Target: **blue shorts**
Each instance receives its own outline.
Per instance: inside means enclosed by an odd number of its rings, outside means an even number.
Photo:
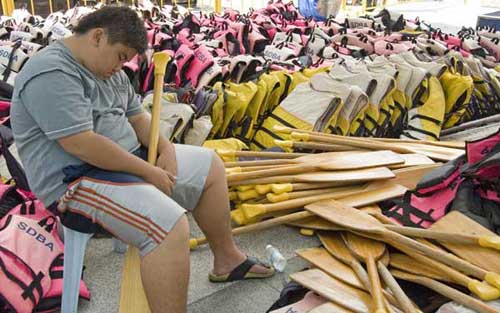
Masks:
[[[72,219],[84,217],[94,225],[98,225],[117,238],[138,248],[142,256],[150,252],[163,241],[179,219],[187,210],[192,211],[196,206],[203,192],[214,154],[211,150],[194,146],[184,145],[175,145],[177,168],[176,184],[170,197],[139,177],[126,173],[108,171],[99,169],[87,164],[76,166],[71,166],[64,169],[65,181],[68,185],[68,189],[58,202],[58,209],[63,212],[61,216],[64,224],[71,227],[64,222],[66,215],[71,215]],[[134,154],[146,159],[147,151],[142,149]]]

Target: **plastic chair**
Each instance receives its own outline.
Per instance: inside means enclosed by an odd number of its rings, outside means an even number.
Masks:
[[[64,254],[63,277],[63,288],[61,313],[77,313],[81,277],[86,247],[89,240],[93,235],[93,234],[79,232],[63,226],[64,234]],[[124,253],[128,246],[119,240],[115,239],[114,244],[114,251],[118,253]]]

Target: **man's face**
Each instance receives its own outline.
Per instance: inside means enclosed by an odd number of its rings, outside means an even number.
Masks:
[[[97,33],[92,35],[92,40],[95,44],[95,47],[92,57],[86,65],[99,79],[109,79],[114,74],[121,70],[124,63],[128,62],[137,53],[135,49],[126,46],[120,43],[109,44],[108,38],[105,32],[98,29],[96,31]]]

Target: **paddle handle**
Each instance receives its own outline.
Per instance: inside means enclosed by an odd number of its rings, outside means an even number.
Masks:
[[[418,284],[423,285],[448,298],[462,305],[472,309],[480,313],[499,313],[500,311],[495,309],[481,301],[471,297],[463,293],[444,284],[426,277],[416,276],[399,271],[393,270],[392,272],[396,277],[413,282]]]
[[[288,164],[277,164],[275,165],[268,165],[258,166],[238,167],[234,167],[226,168],[226,174],[242,173],[249,172],[265,170],[276,168],[280,168],[285,167],[290,165]]]
[[[399,304],[399,307],[406,313],[413,313],[417,311],[412,302],[405,293],[384,264],[380,261],[378,261],[377,264],[378,271],[383,280],[392,292],[396,298]]]
[[[291,222],[299,220],[313,216],[313,214],[307,211],[302,211],[295,213],[291,214],[270,219],[257,223],[236,228],[232,229],[232,235],[235,236],[242,234],[254,232],[266,229],[289,222]],[[190,245],[191,249],[198,247],[207,243],[207,239],[204,237],[200,237],[198,238],[192,238],[190,241]]]
[[[298,174],[316,171],[317,169],[317,165],[302,164],[294,165],[277,168],[267,169],[257,171],[240,173],[231,174],[227,176],[227,181],[230,182],[240,181],[252,179],[262,178],[271,176],[288,175]]]
[[[397,145],[371,141],[366,139],[359,140],[359,138],[347,137],[328,135],[329,136],[321,135],[309,134],[297,132],[292,132],[291,135],[292,139],[296,140],[320,142],[324,143],[340,145],[345,145],[363,149],[374,150],[389,150],[400,153],[414,153],[414,150],[403,147]]]
[[[459,149],[465,149],[465,142],[455,141],[439,141],[417,140],[405,139],[387,138],[371,138],[371,140],[373,140],[388,143],[408,143],[421,144],[441,147]]]
[[[334,187],[332,188],[328,188],[308,190],[277,194],[272,193],[268,193],[266,196],[271,203],[275,203],[289,200],[312,196],[324,194],[331,193],[342,190],[349,191],[348,189],[341,187]]]
[[[455,243],[460,244],[475,245],[479,245],[479,239],[482,237],[471,235],[467,235],[456,233],[443,232],[424,229],[420,229],[409,227],[387,225],[386,228],[402,235],[413,237],[430,239],[434,239],[440,241]]]
[[[263,160],[247,161],[225,162],[224,165],[226,168],[237,167],[247,167],[266,166],[282,165],[291,164],[296,164],[297,162],[292,159],[293,160],[287,159],[272,159],[268,160]]]
[[[394,246],[405,253],[421,263],[429,266],[438,271],[443,273],[456,283],[466,287],[473,293],[479,297],[483,300],[488,301],[500,298],[500,290],[492,286],[487,283],[472,279],[462,273],[439,262],[430,258],[420,254],[408,248],[401,245],[395,244]]]
[[[367,261],[368,276],[369,276],[371,288],[371,293],[373,301],[374,307],[374,313],[388,313],[385,309],[382,293],[382,289],[380,280],[375,259],[373,257],[369,257],[366,261]]]
[[[318,150],[326,152],[331,152],[352,151],[365,151],[356,147],[343,145],[331,144],[316,142],[287,141],[275,140],[275,144],[281,147],[287,148],[302,149]]]
[[[305,153],[296,153],[276,152],[272,152],[250,151],[238,151],[218,150],[217,152],[220,156],[237,157],[254,157],[274,159],[292,159],[303,156],[310,155]]]
[[[434,249],[421,243],[409,238],[391,231],[384,229],[383,236],[389,240],[391,244],[400,244],[406,246],[419,252],[433,259],[444,263],[463,272],[478,278],[482,280],[486,278],[487,272],[484,270],[461,259],[458,258],[451,254],[438,249]]]
[[[260,178],[237,181],[228,182],[228,186],[230,187],[234,186],[249,185],[266,184],[283,183],[292,183],[296,181],[296,176],[294,175],[278,175],[280,176],[276,176]]]
[[[285,184],[272,184],[271,188],[273,193],[278,194],[289,192],[298,191],[317,189],[319,189],[338,186],[338,183],[287,183]]]
[[[366,290],[371,291],[371,287],[370,280],[368,274],[364,268],[361,264],[357,259],[352,259],[349,263],[349,265],[353,270],[363,285],[366,289]],[[395,306],[399,305],[398,304],[397,300],[393,297],[393,295],[384,290],[382,290],[382,292],[385,298],[384,303],[391,311],[391,309],[388,303],[386,303],[385,299],[390,303]]]
[[[245,215],[248,219],[252,219],[264,214],[275,213],[286,210],[289,210],[301,208],[308,204],[324,200],[333,199],[337,199],[360,193],[363,189],[358,187],[359,188],[353,188],[349,190],[336,191],[318,195],[311,196],[295,199],[284,201],[276,203],[266,204],[243,204],[242,209]]]
[[[153,100],[151,112],[151,121],[149,137],[148,152],[148,162],[153,165],[155,165],[157,160],[159,139],[160,125],[161,103],[163,92],[165,69],[170,57],[167,53],[162,52],[158,52],[153,55],[154,71],[154,83]]]

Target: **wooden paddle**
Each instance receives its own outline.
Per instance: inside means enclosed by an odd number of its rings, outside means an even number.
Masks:
[[[232,174],[250,172],[265,170],[276,168],[280,168],[288,166],[291,164],[295,164],[294,163],[290,163],[288,164],[269,165],[257,166],[237,167],[232,167],[226,168],[226,173],[227,175]]]
[[[500,298],[500,290],[492,286],[487,283],[472,279],[460,272],[437,261],[420,254],[409,248],[398,244],[392,244],[397,248],[412,257],[410,258],[403,258],[403,260],[408,262],[407,267],[417,266],[426,267],[426,266],[447,276],[457,283],[469,289],[473,293],[483,300],[488,301]],[[405,271],[412,272],[411,270],[407,270]]]
[[[325,194],[337,191],[340,189],[344,189],[348,190],[352,188],[351,186],[347,187],[339,187],[327,188],[308,190],[286,193],[279,194],[269,193],[266,196],[269,202],[274,203],[282,202],[284,201],[302,198],[316,195]],[[357,186],[360,187],[362,186]]]
[[[351,253],[345,244],[340,234],[331,232],[326,232],[322,231],[318,233],[318,237],[327,251],[333,256],[351,267],[353,271],[354,271],[364,287],[363,290],[371,290],[370,280],[368,274],[365,270],[361,264]],[[395,298],[390,294],[383,290],[384,295],[387,300],[394,305],[399,305]],[[383,261],[389,262],[388,257]]]
[[[377,268],[380,275],[386,284],[392,292],[398,301],[400,306],[405,313],[422,312],[416,308],[408,297],[402,289],[399,284],[389,271],[386,266],[382,261],[377,261]]]
[[[443,147],[453,148],[460,149],[465,149],[465,142],[457,141],[438,141],[416,140],[406,139],[384,138],[368,138],[371,140],[376,141],[380,141],[386,143],[413,143],[425,145],[433,145]],[[283,133],[290,134],[293,132],[297,132],[309,134],[314,135],[326,136],[337,137],[343,137],[338,135],[324,133],[291,128],[277,125],[273,127],[274,131],[278,133]],[[361,139],[367,139],[365,138],[358,138]]]
[[[294,159],[270,159],[268,160],[261,160],[247,161],[225,162],[224,164],[225,168],[244,167],[266,166],[279,165],[284,165],[297,164],[292,160]]]
[[[411,143],[423,145],[428,145],[442,147],[458,149],[465,149],[466,146],[464,141],[439,141],[417,140],[406,139],[386,138],[377,138],[373,137],[375,138],[369,138],[376,141],[379,141],[389,143]]]
[[[252,219],[267,214],[271,214],[287,210],[291,210],[301,208],[306,205],[327,199],[341,198],[345,201],[353,206],[358,206],[362,204],[366,205],[382,201],[378,199],[389,199],[401,196],[407,189],[398,185],[388,184],[378,189],[370,190],[363,192],[364,187],[347,187],[339,188],[338,191],[320,195],[313,196],[276,203],[259,205],[243,204],[241,208],[248,219]],[[366,200],[373,200],[375,199],[379,200],[368,203],[366,203]]]
[[[334,303],[330,302],[321,305],[309,311],[308,313],[352,313],[352,311],[346,309]]]
[[[500,252],[498,251],[477,246],[453,244],[445,242],[442,243],[448,249],[460,257],[480,267],[493,272],[500,273]],[[442,231],[447,231],[458,232],[464,234],[471,234],[481,236],[494,236],[495,234],[481,225],[471,219],[460,212],[456,211],[452,211],[439,220],[430,227],[431,230]]]
[[[218,150],[216,151],[220,156],[229,157],[254,157],[259,158],[282,159],[292,159],[303,156],[307,155],[307,153],[298,153],[276,152],[253,151],[245,151],[223,150]]]
[[[455,282],[443,273],[441,273],[436,270],[431,266],[418,262],[414,259],[407,255],[399,253],[391,253],[390,258],[390,265],[395,268],[412,274],[425,276],[427,277],[445,282],[451,283]]]
[[[314,141],[335,144],[340,144],[354,146],[360,148],[372,150],[390,150],[399,153],[413,153],[424,154],[432,159],[440,161],[450,161],[465,153],[463,150],[440,147],[419,145],[404,143],[386,143],[373,141],[363,138],[363,139],[351,137],[337,137],[312,135],[301,133],[291,132],[292,139],[307,141]]]
[[[318,203],[311,204],[306,206],[307,210],[328,220],[334,223],[361,233],[373,234],[378,236],[389,244],[396,244],[406,246],[434,259],[444,263],[461,271],[488,282],[498,288],[500,288],[500,275],[492,272],[488,272],[465,261],[457,258],[452,257],[447,253],[430,247],[414,240],[401,235],[387,229],[376,219],[364,213],[337,201],[332,200],[328,200]]]
[[[405,164],[405,160],[393,152],[389,151],[376,151],[372,152],[367,152],[351,153],[341,152],[327,153],[307,156],[296,159],[299,164],[250,172],[234,173],[227,176],[228,182],[245,180],[280,175],[287,175],[310,172],[318,170],[326,170],[330,171],[339,170],[352,170],[376,167]]]
[[[320,305],[328,302],[327,300],[311,291],[310,291],[306,293],[303,299],[299,301],[278,309],[274,310],[268,313],[288,313],[292,312],[303,313],[309,312],[312,309]]]
[[[136,313],[150,313],[148,302],[142,284],[140,272],[140,259],[138,250],[133,247],[129,247],[125,255],[125,259],[123,267],[119,311],[123,313],[131,312]],[[165,70],[170,57],[167,53],[158,52],[153,54],[154,72],[154,89],[149,139],[148,152],[148,162],[155,165],[158,155],[159,132],[161,107],[161,102],[163,90]]]
[[[286,183],[282,184],[269,184],[270,187],[271,185],[271,190],[274,194],[280,194],[289,192],[298,191],[317,189],[334,187],[338,184],[336,183]],[[257,189],[258,184],[255,188]],[[266,192],[266,193],[270,192],[270,191]]]
[[[250,220],[266,215],[271,215],[279,212],[299,209],[303,207],[307,204],[316,202],[321,200],[335,198],[341,198],[361,192],[364,188],[362,185],[357,187],[342,187],[332,188],[333,191],[326,193],[279,202],[267,204],[242,204],[241,208],[246,218]]]
[[[290,275],[291,279],[331,301],[357,313],[370,313],[373,307],[370,296],[365,292],[345,284],[338,280],[317,269],[310,270],[299,272]]]
[[[400,165],[392,165],[388,167],[391,169],[405,168],[407,167],[418,166],[436,164],[433,160],[426,156],[422,154],[399,154],[399,156],[405,160],[405,163]]]
[[[368,290],[365,286],[360,280],[352,268],[339,261],[331,255],[328,251],[323,248],[312,248],[297,250],[295,253],[307,261],[331,276],[345,283],[357,288],[364,290]]]
[[[474,310],[479,313],[499,313],[500,311],[493,308],[481,301],[471,297],[448,286],[444,284],[424,276],[418,276],[401,271],[397,270],[391,270],[391,272],[395,277],[422,285],[433,290],[442,295],[456,302]]]
[[[283,148],[302,149],[316,150],[328,152],[347,151],[365,151],[358,148],[344,145],[329,144],[314,142],[289,141],[274,140],[276,145]]]
[[[372,298],[375,308],[375,313],[382,313],[387,312],[384,307],[381,284],[377,268],[376,262],[385,252],[385,244],[375,241],[357,236],[351,233],[345,233],[343,236],[344,242],[349,249],[358,259],[363,261],[367,266],[371,289]]]
[[[433,230],[415,228],[409,227],[386,225],[385,228],[403,235],[411,237],[423,238],[432,239],[440,241],[465,245],[477,245],[482,247],[495,249],[500,251],[500,236],[486,236],[468,235],[460,233],[454,232],[433,231]]]
[[[342,200],[354,206],[364,206],[397,197],[402,196],[407,189],[398,185],[393,185],[391,186],[386,186],[382,189],[378,190],[361,191],[357,194],[353,196],[347,197]],[[236,236],[236,235],[258,231],[262,230],[294,221],[305,219],[313,216],[312,213],[304,211],[305,212],[299,212],[271,219],[254,224],[236,228],[232,230],[232,234]],[[195,248],[200,245],[206,244],[207,242],[206,238],[201,237],[199,238],[192,238],[190,241],[190,247]]]
[[[282,183],[296,183],[301,182],[322,183],[327,183],[350,184],[354,183],[393,178],[395,175],[388,169],[384,167],[377,168],[373,168],[354,170],[317,172],[304,174],[288,175],[283,175],[235,181],[234,178],[230,181],[228,179],[228,186],[265,184]]]

